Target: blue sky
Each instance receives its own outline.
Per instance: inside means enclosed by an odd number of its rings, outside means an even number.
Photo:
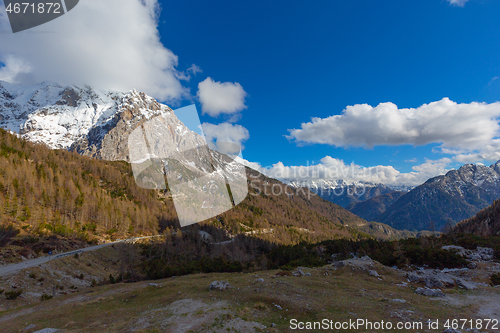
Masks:
[[[19,46],[15,49],[13,40],[0,46],[0,79],[15,81],[19,71],[28,71],[24,65],[28,64],[32,75],[61,82],[81,82],[119,89],[138,88],[175,107],[185,106],[194,102],[203,114],[200,121],[221,126],[206,127],[208,139],[224,139],[223,134],[244,145],[243,156],[256,167],[273,175],[313,164],[320,168],[337,167],[360,169],[383,165],[381,182],[415,184],[467,162],[490,163],[500,159],[499,125],[500,75],[500,0],[344,1],[159,1],[160,11],[155,0],[143,2],[154,20],[145,19],[138,0],[126,0],[129,6],[118,6],[118,0],[98,4],[112,8],[102,20],[93,12],[93,22],[100,30],[95,32],[85,23],[78,27],[85,38],[68,38],[74,50],[85,49],[85,58],[71,53],[75,63],[64,70],[64,61],[54,62],[54,69],[48,73],[37,69],[36,59],[28,57],[28,35],[17,38]],[[84,14],[98,6],[96,0],[88,0],[64,17],[47,24],[44,29],[76,28],[80,15],[88,21]],[[51,51],[41,45],[38,53],[48,56],[37,67],[49,67],[57,49],[57,40],[52,40]],[[94,48],[97,54],[107,46],[110,50],[93,59],[88,50]],[[118,66],[110,79],[99,66],[107,69]],[[219,94],[229,102],[220,104],[214,97]],[[115,49],[129,47],[117,55]],[[87,40],[84,46],[73,40]],[[69,52],[62,46],[58,54]],[[105,21],[114,22],[116,26],[105,25]],[[132,56],[143,51],[136,60]],[[55,38],[64,39],[61,32]]]
[[[387,146],[383,145],[368,149],[361,147],[338,147],[322,144],[299,145],[285,137],[290,129],[298,128],[313,117],[324,118],[341,113],[349,105],[366,103],[372,106],[391,101],[400,108],[414,108],[447,97],[458,103],[484,102],[491,103],[499,100],[500,80],[494,78],[500,76],[500,19],[500,1],[469,1],[462,7],[453,5],[445,1],[355,1],[163,1],[159,27],[162,42],[179,56],[179,69],[195,63],[204,71],[189,83],[194,92],[198,82],[208,76],[217,81],[239,82],[248,94],[246,101],[247,108],[241,112],[242,117],[237,123],[249,129],[250,137],[245,143],[244,157],[268,166],[281,161],[285,165],[302,165],[319,161],[326,155],[364,166],[391,165],[402,172],[412,171],[411,167],[425,162],[425,158],[434,160],[454,155],[432,152],[439,142],[416,147],[411,144]],[[204,115],[202,122],[226,121],[224,117],[214,118]],[[448,168],[462,163],[449,163]]]

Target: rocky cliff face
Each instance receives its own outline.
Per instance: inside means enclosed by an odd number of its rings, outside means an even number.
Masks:
[[[162,115],[169,119],[169,126],[176,128],[180,126],[186,131],[185,127],[175,116],[172,109],[165,105],[158,103],[155,99],[137,91],[133,91],[122,96],[120,103],[117,104],[113,115],[108,121],[101,124],[97,124],[90,129],[87,134],[76,140],[69,148],[83,155],[106,160],[122,160],[129,161],[128,150],[128,139],[131,132],[139,126],[143,126],[146,122],[154,117]]]

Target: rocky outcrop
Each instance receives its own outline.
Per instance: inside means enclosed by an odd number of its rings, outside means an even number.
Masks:
[[[476,250],[469,250],[462,247],[453,245],[443,246],[442,248],[443,250],[454,251],[458,254],[470,261],[489,261],[494,259],[494,251],[492,248],[482,247],[477,247]]]
[[[69,149],[77,152],[82,155],[107,160],[120,160],[129,161],[129,153],[128,140],[131,132],[154,117],[161,115],[170,116],[169,126],[175,128],[178,126],[186,127],[173,115],[172,109],[165,105],[159,104],[155,99],[137,91],[133,91],[123,97],[121,102],[117,107],[113,117],[107,122],[99,126],[95,126],[84,136],[72,144]]]
[[[409,282],[414,283],[424,284],[426,288],[436,288],[440,289],[445,288],[451,288],[457,286],[460,288],[466,289],[468,290],[477,289],[477,285],[474,283],[440,270],[423,269],[416,271],[408,272],[407,277]]]

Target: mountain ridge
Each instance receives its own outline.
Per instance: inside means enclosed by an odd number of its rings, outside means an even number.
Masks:
[[[386,211],[379,215],[375,220],[392,226],[397,229],[416,230],[439,230],[471,217],[482,209],[488,206],[500,197],[500,161],[489,166],[466,164],[456,170],[452,170],[443,175],[434,177],[402,196],[389,206]]]

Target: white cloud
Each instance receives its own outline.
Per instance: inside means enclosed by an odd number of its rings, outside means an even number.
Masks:
[[[195,64],[192,64],[187,70],[188,73],[192,73],[194,75],[199,74],[197,73],[202,73],[203,72],[200,67]]]
[[[499,79],[499,78],[500,77],[496,76],[492,78],[491,79],[488,84],[489,86],[493,84],[493,83]]]
[[[342,179],[349,182],[363,181],[364,182],[381,183],[389,185],[406,185],[415,186],[421,184],[430,178],[443,174],[450,170],[445,167],[453,161],[447,157],[439,160],[426,160],[426,162],[420,165],[414,166],[412,172],[402,173],[391,166],[386,166],[382,165],[367,167],[363,167],[354,163],[347,164],[342,160],[326,156],[319,163],[303,166],[285,166],[281,161],[269,167],[264,167],[257,163],[244,160],[240,160],[243,164],[264,174],[270,177],[278,179],[290,179],[298,181],[317,180],[335,180]]]
[[[423,145],[433,143],[440,143],[443,152],[448,149],[459,149],[462,153],[481,152],[493,158],[498,155],[495,150],[500,147],[497,138],[500,133],[499,119],[500,115],[500,102],[490,104],[474,102],[469,104],[458,104],[445,98],[439,101],[423,105],[417,108],[399,109],[394,103],[382,103],[375,107],[365,104],[360,104],[347,107],[341,114],[325,118],[313,118],[311,122],[303,123],[300,129],[290,129],[288,139],[294,139],[299,143],[316,143],[327,144],[339,147],[354,146],[370,148],[377,145]]]
[[[191,75],[196,75],[203,72],[200,67],[195,64],[193,64],[184,72],[179,72],[177,73],[177,77],[179,80],[190,81],[191,77]]]
[[[217,125],[208,123],[203,123],[202,126],[203,132],[208,143],[211,148],[223,153],[232,154],[238,154],[239,151],[244,149],[243,142],[249,139],[249,131],[244,127],[240,125],[236,125],[225,122]],[[226,143],[234,143],[232,145]]]
[[[452,5],[462,7],[470,0],[446,0]]]
[[[189,91],[179,81],[180,72],[176,70],[178,59],[174,53],[161,44],[157,27],[157,20],[159,13],[158,0],[86,0],[80,2],[73,10],[57,19],[27,31],[14,34],[8,33],[0,34],[0,61],[7,65],[0,70],[0,79],[16,83],[31,83],[43,81],[52,81],[64,84],[87,84],[99,88],[123,91],[137,89],[164,101],[173,102],[189,95]],[[0,11],[0,29],[10,31],[7,16]]]
[[[213,117],[217,117],[221,114],[235,114],[247,108],[245,104],[245,98],[247,94],[243,88],[239,83],[223,82],[216,82],[211,78],[210,77],[199,83],[198,88],[199,89],[197,95],[202,106],[202,112],[208,114]]]

